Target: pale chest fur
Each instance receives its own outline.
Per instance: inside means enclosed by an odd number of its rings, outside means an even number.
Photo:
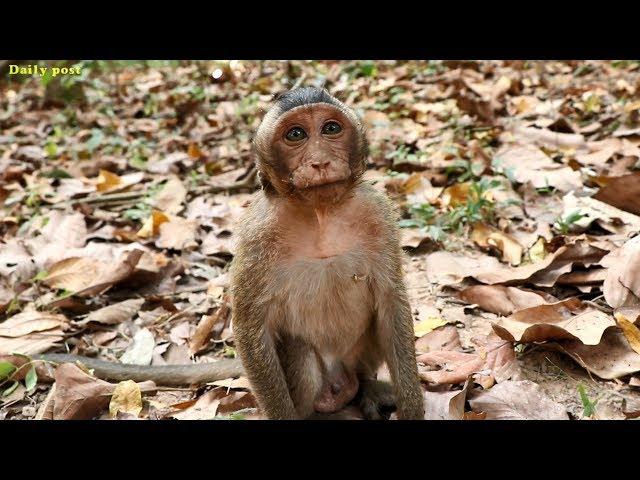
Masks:
[[[377,273],[377,263],[376,239],[372,238],[369,231],[360,227],[356,217],[348,212],[340,214],[320,214],[314,219],[288,219],[289,228],[281,233],[285,247],[281,261],[271,277],[273,283],[268,290],[272,294],[267,322],[275,332],[282,332],[301,337],[313,344],[320,354],[338,357],[347,355],[370,325],[374,314],[373,284]]]

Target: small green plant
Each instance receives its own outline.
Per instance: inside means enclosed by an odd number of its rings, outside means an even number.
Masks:
[[[574,224],[588,215],[582,214],[579,209],[570,213],[570,214],[565,217],[559,216],[552,226],[558,232],[563,235],[567,235],[571,229]]]
[[[471,182],[467,196],[466,202],[457,205],[442,215],[438,215],[436,209],[432,205],[424,203],[412,204],[408,209],[410,217],[399,222],[400,228],[420,228],[432,239],[438,241],[445,241],[447,233],[461,234],[465,226],[476,222],[493,223],[495,215],[496,202],[487,195],[488,191],[501,186],[500,180],[495,179],[491,180],[484,178],[478,181]]]
[[[34,363],[28,356],[22,356],[29,360],[29,361],[17,368],[13,363],[6,361],[0,361],[0,397],[7,396],[14,392],[19,385],[19,381],[14,379],[17,373],[28,368],[27,373],[24,378],[25,388],[30,392],[35,388],[38,378]]]
[[[583,406],[583,417],[588,418],[592,417],[595,412],[595,408],[597,404],[599,399],[592,401],[587,396],[584,386],[580,383],[577,388],[579,393],[580,398]]]
[[[448,220],[447,223],[448,230],[456,231],[457,233],[461,233],[462,227],[469,224],[478,222],[493,223],[495,214],[496,203],[485,194],[490,190],[496,188],[501,185],[500,181],[496,179],[490,180],[486,178],[482,178],[479,182],[470,182],[470,187],[466,202],[451,209],[447,215]]]

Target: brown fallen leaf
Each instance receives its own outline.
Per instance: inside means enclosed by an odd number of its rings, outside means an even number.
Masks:
[[[487,248],[491,247],[496,248],[502,253],[502,260],[514,266],[521,264],[523,248],[516,239],[502,231],[493,227],[480,223],[475,223],[470,234],[470,239],[480,246]]]
[[[628,341],[630,346],[636,353],[640,354],[640,330],[622,314],[617,311],[614,316],[618,324],[624,335]]]
[[[64,315],[32,310],[14,315],[0,324],[0,353],[7,354],[16,353],[27,355],[45,352],[63,339],[63,333],[68,327],[68,320]]]
[[[640,216],[640,172],[635,172],[628,175],[624,175],[619,177],[610,177],[606,179],[605,184],[592,198],[608,204],[612,206],[630,213]]]
[[[203,238],[200,250],[206,255],[227,254],[235,254],[235,239],[233,235],[225,234],[224,233],[217,235],[212,232],[210,232]]]
[[[467,381],[461,390],[446,392],[436,392],[428,391],[424,392],[425,420],[462,420],[464,415],[464,410],[469,382]]]
[[[556,163],[540,149],[532,145],[506,145],[495,153],[495,157],[501,167],[511,171],[516,181],[523,184],[529,182],[536,188],[553,187],[563,192],[581,188],[582,184],[579,172],[573,170],[569,167]]]
[[[110,263],[87,257],[72,257],[58,262],[51,266],[43,283],[53,288],[68,290],[79,296],[84,297],[102,293],[114,285],[130,276],[143,254],[142,250],[134,250],[123,253],[119,260],[114,263]]]
[[[56,388],[53,400],[53,420],[88,419],[94,418],[108,407],[112,395],[117,385],[96,378],[86,373],[77,366],[70,363],[63,363],[57,367],[55,375]],[[138,383],[140,391],[155,391],[155,385],[152,381]]]
[[[470,412],[465,412],[463,416],[463,420],[485,420],[487,416],[486,412],[478,412],[468,411]]]
[[[44,400],[40,405],[35,417],[35,420],[53,420],[54,404],[54,400],[56,393],[56,384],[54,383],[51,387],[47,395]]]
[[[471,304],[475,304],[484,310],[501,315],[505,316],[509,315],[515,311],[557,301],[556,298],[543,292],[538,292],[512,287],[508,287],[496,285],[476,285],[467,288],[458,293],[458,298]]]
[[[218,412],[222,414],[229,414],[241,410],[251,408],[257,408],[257,403],[254,397],[250,392],[240,391],[235,391],[227,395],[221,399],[218,408]]]
[[[606,302],[617,312],[621,312],[634,323],[640,316],[640,236],[637,236],[627,242],[619,249],[612,252],[601,260],[602,265],[609,268],[603,286],[603,291]]]
[[[158,235],[160,231],[160,226],[164,223],[169,221],[169,217],[163,212],[159,210],[154,209],[151,214],[143,224],[136,234],[140,238],[148,238],[153,237]]]
[[[77,322],[78,324],[83,325],[92,322],[111,325],[121,323],[132,319],[140,309],[145,300],[143,299],[131,299],[113,304],[94,311],[82,320]]]
[[[640,355],[631,348],[626,338],[619,328],[605,330],[599,345],[586,345],[578,341],[561,342],[556,347],[570,356],[580,365],[592,373],[603,379],[616,379],[640,371]]]
[[[419,353],[426,353],[434,351],[449,350],[457,350],[461,348],[461,345],[458,330],[454,325],[446,325],[445,326],[439,327],[417,339],[415,345],[416,351]]]
[[[195,331],[189,340],[189,351],[191,355],[194,355],[201,351],[208,343],[208,341],[213,332],[214,326],[221,323],[224,325],[228,317],[230,309],[229,303],[227,298],[225,298],[221,306],[211,315],[204,315],[198,324]]]
[[[431,282],[446,285],[451,285],[459,283],[466,278],[472,277],[483,283],[492,285],[502,283],[530,283],[545,287],[551,287],[561,275],[570,272],[575,263],[587,267],[597,263],[606,255],[607,251],[592,245],[586,239],[576,239],[565,245],[536,263],[514,267],[507,266],[499,262],[495,257],[479,254],[471,256],[445,251],[433,252],[427,256],[426,267],[428,277]]]
[[[251,387],[250,383],[247,377],[242,376],[238,378],[232,378],[206,383],[209,385],[221,387],[225,387],[227,389],[242,389],[249,390]]]
[[[131,380],[126,380],[117,384],[113,391],[109,406],[109,412],[112,418],[116,417],[118,413],[127,413],[138,417],[142,409],[142,397],[140,389],[137,383]]]
[[[98,176],[95,186],[97,191],[102,193],[113,192],[138,184],[144,179],[144,172],[138,172],[131,174],[120,176],[107,170],[101,169]]]
[[[506,318],[499,319],[491,325],[498,336],[506,340],[525,343],[563,339],[577,339],[586,345],[597,345],[606,329],[615,325],[614,319],[599,310],[590,307],[577,298],[573,297],[559,302],[532,307],[517,311]]]
[[[564,406],[554,401],[546,395],[539,385],[527,380],[515,381],[510,380],[501,383],[486,391],[474,392],[469,399],[469,403],[474,411],[486,413],[486,420],[569,420],[568,415]]]
[[[183,204],[187,195],[187,191],[179,177],[172,174],[158,193],[155,194],[151,201],[152,206],[159,211],[174,215],[180,212],[183,208]]]
[[[451,384],[462,383],[475,372],[482,370],[483,360],[480,356],[476,354],[453,351],[435,351],[422,354],[417,357],[417,361],[431,367],[439,367],[439,370],[429,370],[419,365],[419,374],[422,380],[437,384]]]
[[[166,248],[180,250],[197,247],[196,238],[196,232],[198,225],[195,221],[187,220],[180,217],[171,216],[168,221],[160,224],[159,229],[159,237],[154,244],[159,248]]]
[[[543,128],[528,127],[517,123],[508,133],[512,135],[512,140],[525,145],[532,144],[553,149],[567,149],[579,151],[587,151],[587,145],[583,136],[579,134],[562,133]]]
[[[221,400],[220,397],[222,393],[218,390],[212,390],[200,396],[195,403],[179,412],[169,414],[170,417],[181,420],[211,420],[216,417]]]
[[[628,234],[640,231],[640,216],[619,209],[608,204],[590,197],[577,197],[571,192],[563,197],[563,211],[560,216],[566,218],[578,211],[583,217],[572,223],[573,228],[578,227],[585,229],[595,222],[603,228],[614,233],[628,235]]]

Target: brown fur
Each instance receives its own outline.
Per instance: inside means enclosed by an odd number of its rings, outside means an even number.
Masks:
[[[327,392],[327,382],[348,380],[354,371],[361,386],[360,397],[364,405],[373,400],[368,391],[382,362],[386,361],[393,381],[399,419],[423,419],[423,397],[416,366],[413,338],[413,324],[402,276],[396,213],[388,199],[359,179],[365,169],[366,143],[362,126],[353,113],[344,106],[322,103],[297,107],[280,116],[269,112],[256,137],[257,163],[264,189],[256,195],[239,226],[237,252],[232,265],[233,325],[238,351],[261,409],[271,419],[307,418],[314,415],[314,401]],[[282,138],[292,124],[304,124],[310,138],[299,145],[290,145]],[[339,138],[326,139],[316,133],[327,118],[336,119],[345,127]],[[322,159],[322,171],[308,165]],[[324,185],[318,178],[319,174],[326,176],[330,184]],[[334,183],[334,174],[345,178]]]

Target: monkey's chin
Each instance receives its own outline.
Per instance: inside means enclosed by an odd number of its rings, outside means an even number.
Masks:
[[[348,179],[339,180],[312,186],[302,189],[298,189],[298,195],[304,200],[313,205],[331,204],[335,204],[340,202],[348,191],[350,183]]]

